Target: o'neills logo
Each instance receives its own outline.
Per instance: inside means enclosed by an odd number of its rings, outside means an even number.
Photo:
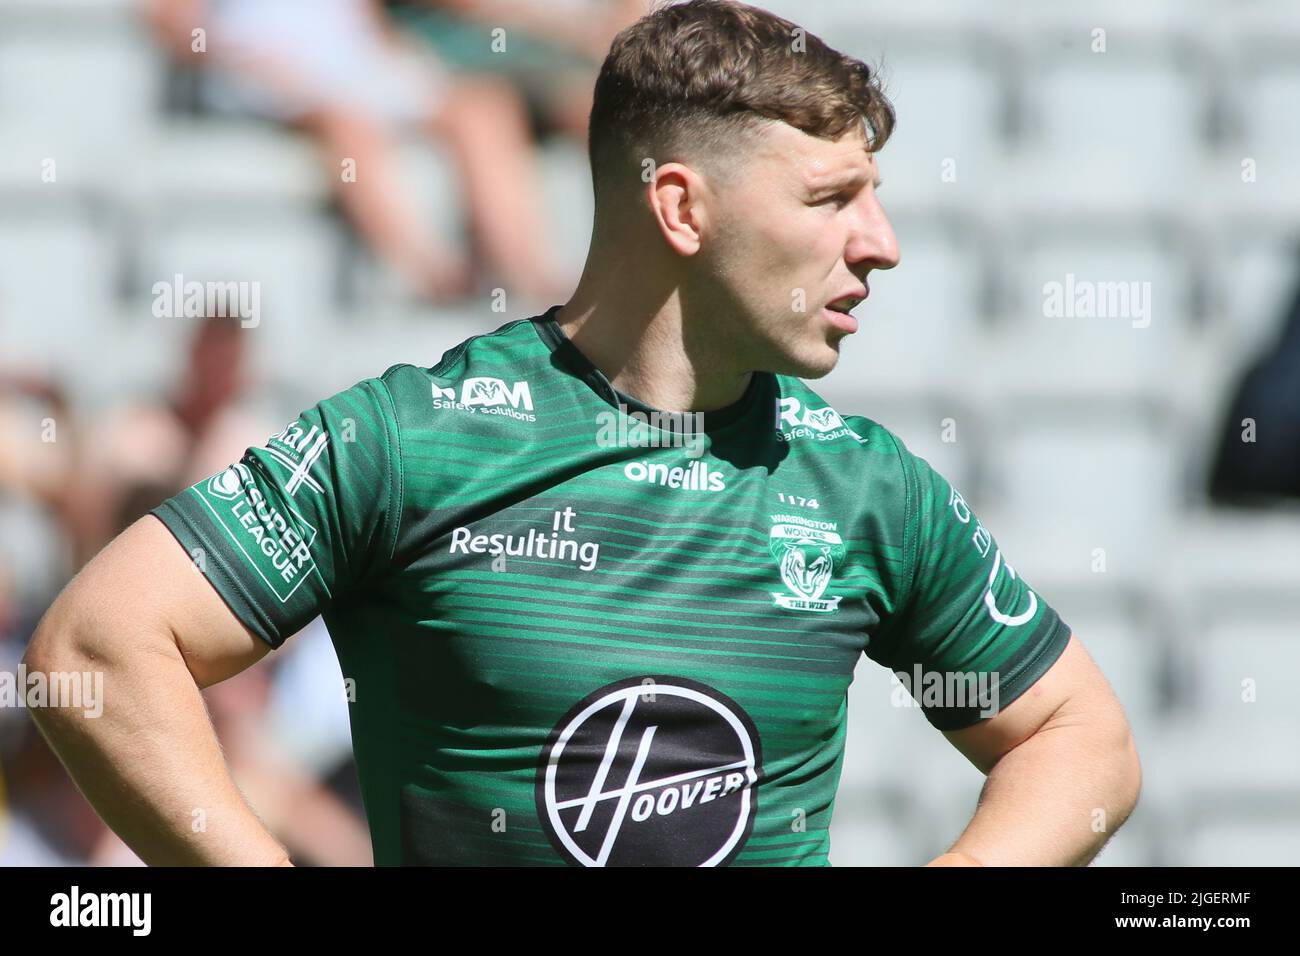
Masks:
[[[842,561],[847,552],[834,522],[815,521],[794,515],[774,515],[769,544],[770,552],[777,561],[781,579],[791,593],[771,592],[776,605],[792,610],[830,612],[837,610],[841,596],[822,598],[831,579],[836,563]]]
[[[705,461],[695,461],[686,466],[670,466],[666,464],[641,461],[627,463],[623,470],[624,476],[631,481],[657,484],[669,488],[712,492],[725,490],[725,476],[716,469],[710,469]]]

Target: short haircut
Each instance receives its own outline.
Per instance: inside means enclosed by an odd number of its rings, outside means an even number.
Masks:
[[[869,150],[881,149],[893,128],[895,115],[874,71],[862,61],[832,49],[819,38],[776,14],[729,0],[690,0],[661,6],[620,32],[613,42],[596,82],[589,131],[589,154],[598,204],[604,181],[624,171],[639,178],[646,158],[670,162],[689,149],[700,157],[723,154],[766,120],[782,121],[810,135],[835,140],[858,124],[863,126]]]

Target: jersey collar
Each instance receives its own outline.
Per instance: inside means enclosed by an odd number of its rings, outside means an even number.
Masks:
[[[614,407],[623,406],[629,411],[641,412],[648,417],[653,414],[665,414],[664,410],[656,409],[616,389],[607,378],[565,334],[555,319],[562,305],[554,305],[543,314],[532,319],[538,334],[556,359],[591,388],[601,400]],[[754,372],[744,394],[735,402],[720,409],[703,412],[704,431],[714,431],[737,423],[765,410],[769,416],[775,415],[776,389],[775,376],[768,372]]]

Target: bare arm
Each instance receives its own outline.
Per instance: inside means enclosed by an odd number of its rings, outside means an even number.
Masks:
[[[104,820],[143,861],[151,865],[288,865],[287,853],[256,817],[231,779],[199,689],[236,674],[260,660],[270,649],[235,617],[168,530],[153,515],[146,515],[110,543],[70,582],[40,622],[24,659],[28,671],[102,673],[102,715],[89,717],[83,708],[58,707],[34,708],[31,715],[83,793]]]
[[[145,22],[154,33],[156,39],[178,62],[195,64],[201,56],[192,49],[192,30],[207,26],[205,18],[208,11],[206,0],[144,0],[143,9]]]
[[[1141,770],[1131,731],[1118,699],[1082,644],[1073,635],[1065,651],[1050,670],[1004,711],[969,728],[944,734],[987,778],[975,814],[951,850],[929,865],[1087,865],[1132,812],[1140,792]]]

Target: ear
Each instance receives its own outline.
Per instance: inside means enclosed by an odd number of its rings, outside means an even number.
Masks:
[[[647,198],[650,210],[662,235],[672,249],[680,255],[691,256],[698,252],[707,223],[706,191],[704,181],[696,171],[682,163],[672,162],[657,167],[647,189]]]

